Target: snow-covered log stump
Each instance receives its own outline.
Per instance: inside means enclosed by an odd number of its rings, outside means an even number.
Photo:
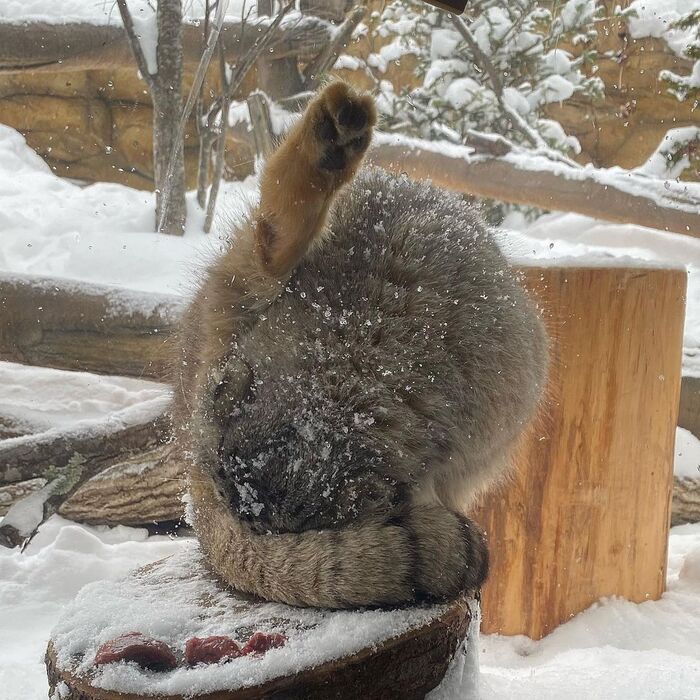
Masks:
[[[85,587],[65,610],[53,632],[45,658],[51,692],[72,700],[137,700],[142,698],[220,700],[251,700],[261,698],[279,698],[305,700],[349,699],[421,699],[440,684],[450,664],[468,664],[470,657],[463,652],[471,617],[469,601],[463,597],[449,603],[388,610],[334,611],[293,607],[254,600],[221,587],[208,571],[195,540],[185,541],[180,553],[139,570],[122,581],[93,583]],[[167,670],[148,670],[138,660],[94,664],[101,646],[134,631],[159,642]],[[228,636],[229,658],[219,663],[193,663],[193,638],[204,639],[213,636]],[[257,639],[275,640],[273,644],[259,646],[250,638],[260,631]],[[456,670],[468,680],[472,669],[465,667]],[[241,651],[231,653],[235,641]]]
[[[584,267],[524,268],[525,283],[543,310],[552,341],[550,381],[541,417],[523,443],[515,479],[489,496],[474,517],[487,531],[492,560],[490,577],[483,592],[483,631],[539,638],[604,596],[618,596],[637,602],[659,598],[664,591],[673,473],[674,443],[679,401],[686,271],[675,269]]]

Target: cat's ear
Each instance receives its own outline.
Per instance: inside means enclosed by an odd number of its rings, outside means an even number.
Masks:
[[[214,378],[211,407],[215,420],[222,426],[226,425],[237,415],[237,409],[242,402],[250,402],[254,400],[254,372],[244,359],[232,355],[225,360]]]

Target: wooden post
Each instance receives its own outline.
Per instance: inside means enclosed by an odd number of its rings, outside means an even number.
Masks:
[[[526,285],[543,309],[552,340],[552,360],[548,394],[539,419],[524,442],[513,480],[488,496],[474,515],[487,531],[492,559],[491,575],[483,592],[483,632],[528,635],[536,640],[604,596],[620,596],[635,602],[659,598],[664,590],[672,481],[674,436],[678,409],[686,272],[681,270],[658,269],[545,267],[524,269]]]
[[[247,104],[252,127],[257,155],[260,158],[266,158],[274,149],[275,134],[273,130],[268,101],[264,93],[254,92],[247,99]]]

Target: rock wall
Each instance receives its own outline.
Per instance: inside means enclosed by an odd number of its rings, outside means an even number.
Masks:
[[[84,70],[73,72],[24,71],[0,75],[0,121],[22,132],[30,146],[36,150],[58,175],[91,181],[113,181],[144,189],[153,188],[152,139],[152,105],[145,85],[134,69],[115,70]],[[247,144],[239,140],[234,133],[229,136],[227,146],[227,164],[230,177],[244,177],[252,171],[253,156]],[[191,120],[186,134],[185,152],[188,186],[195,187],[198,142],[195,122]]]

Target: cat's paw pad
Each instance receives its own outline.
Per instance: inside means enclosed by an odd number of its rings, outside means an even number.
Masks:
[[[315,133],[321,147],[320,168],[330,171],[338,171],[356,163],[366,150],[371,140],[372,129],[376,122],[376,108],[371,96],[358,94],[345,83],[337,82],[326,87],[316,100]]]

